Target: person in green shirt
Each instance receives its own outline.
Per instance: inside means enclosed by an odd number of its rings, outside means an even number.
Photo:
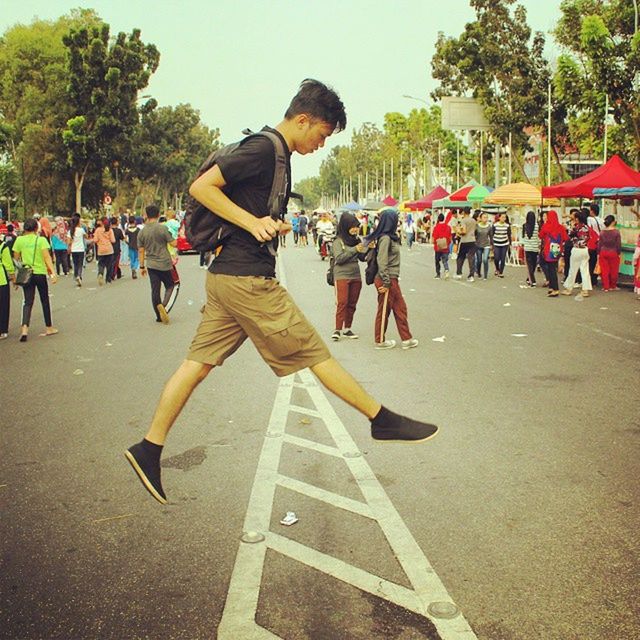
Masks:
[[[14,270],[15,272],[13,261],[11,257],[11,250],[9,245],[3,241],[0,245],[0,340],[8,338],[8,330],[10,311],[10,293],[9,280],[15,281]]]
[[[25,265],[32,266],[33,274],[29,283],[23,287],[24,301],[22,311],[21,342],[27,342],[28,331],[35,294],[37,288],[43,310],[46,329],[40,336],[49,336],[57,334],[58,330],[52,326],[52,322],[47,279],[47,272],[51,275],[52,284],[58,282],[51,257],[49,240],[38,235],[38,222],[33,218],[28,218],[23,225],[24,233],[16,239],[13,245],[14,257]]]

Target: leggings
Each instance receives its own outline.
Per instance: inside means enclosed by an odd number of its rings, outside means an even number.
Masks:
[[[22,309],[22,325],[29,326],[30,322],[32,309],[35,297],[35,292],[37,288],[44,315],[45,324],[48,328],[52,326],[52,322],[50,304],[49,300],[47,276],[39,274],[33,274],[28,285],[23,287],[24,299]]]
[[[103,255],[98,255],[98,276],[106,275],[106,282],[108,283],[112,281],[112,274],[113,254],[105,254]]]
[[[56,268],[56,272],[59,276],[61,267],[65,275],[69,272],[68,254],[67,249],[54,249]]]
[[[509,247],[507,244],[503,246],[494,246],[494,262],[496,270],[499,274],[503,274],[505,266],[506,258]]]
[[[172,274],[172,270],[159,270],[148,268],[148,274],[151,286],[151,295],[152,305],[157,319],[160,320],[160,316],[157,309],[158,304],[162,304],[166,309],[170,302],[174,287],[174,280]],[[164,298],[161,300],[161,285],[165,286]]]
[[[85,256],[85,251],[79,252],[72,252],[73,270],[74,274],[74,278],[78,278],[82,279],[83,273],[83,268]]]
[[[10,288],[9,283],[5,285],[0,285],[0,334],[4,334],[8,333],[10,313]]]
[[[538,256],[538,252],[525,251],[525,254],[528,271],[528,275],[530,284],[536,284],[535,273],[537,264]]]

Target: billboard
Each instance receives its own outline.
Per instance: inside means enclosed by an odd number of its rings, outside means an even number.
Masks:
[[[461,130],[489,130],[490,126],[484,114],[484,110],[480,103],[474,98],[458,97],[442,97],[442,128],[450,130],[456,129]]]

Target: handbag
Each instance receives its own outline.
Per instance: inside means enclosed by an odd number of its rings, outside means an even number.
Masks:
[[[365,270],[365,281],[367,285],[373,284],[376,276],[378,272],[377,257],[377,246],[368,249],[365,256],[365,260],[367,264]]]
[[[598,257],[597,261],[594,267],[593,273],[596,275],[601,275],[601,267],[599,257]]]
[[[23,287],[29,285],[32,279],[33,273],[33,266],[23,264],[17,268],[15,274],[15,285]],[[38,237],[37,235],[34,244],[34,251],[33,258],[32,262],[35,263],[35,259],[37,246],[38,242]]]

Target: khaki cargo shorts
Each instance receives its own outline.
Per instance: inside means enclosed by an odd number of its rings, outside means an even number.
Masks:
[[[200,325],[189,349],[187,359],[215,366],[219,366],[243,344],[248,336],[252,341],[265,361],[278,376],[285,376],[305,368],[314,366],[330,358],[330,353],[324,342],[293,301],[288,292],[274,279],[249,276],[234,276],[207,273],[206,284],[207,300]]]

